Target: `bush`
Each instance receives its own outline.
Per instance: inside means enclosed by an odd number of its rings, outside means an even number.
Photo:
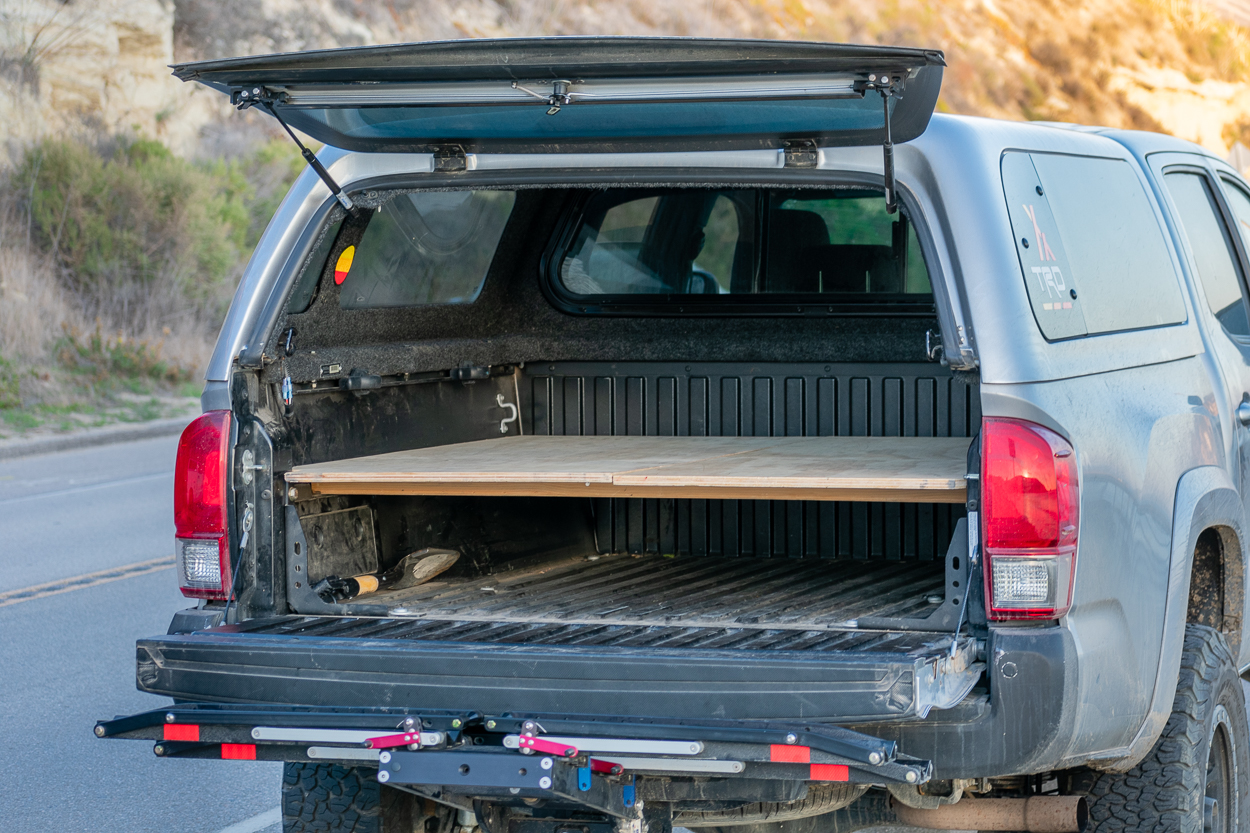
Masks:
[[[95,330],[85,335],[72,328],[67,328],[64,336],[57,342],[55,352],[60,364],[70,370],[88,375],[93,381],[100,382],[110,379],[134,380],[143,378],[174,383],[189,381],[193,374],[191,370],[166,361],[161,356],[163,341],[151,342],[126,336],[122,331],[114,335],[105,335],[98,320]]]
[[[24,210],[33,245],[53,259],[65,288],[77,296],[85,312],[105,319],[113,327],[136,333],[189,318],[214,329],[223,316],[247,255],[297,170],[297,152],[277,144],[265,147],[246,160],[195,163],[173,156],[159,141],[118,139],[102,146],[59,140],[47,140],[27,150],[8,182],[11,195]]]
[[[0,410],[21,407],[21,402],[19,381],[17,372],[11,363],[0,357]]]

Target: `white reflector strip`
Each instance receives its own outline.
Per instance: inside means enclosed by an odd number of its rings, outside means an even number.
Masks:
[[[315,759],[375,761],[379,760],[380,750],[372,749],[357,749],[338,747],[324,747],[312,746],[307,749],[308,758]]]
[[[593,759],[620,765],[626,770],[676,772],[721,773],[740,773],[745,769],[742,761],[725,761],[701,759],[641,758],[594,755]]]
[[[541,739],[555,743],[573,746],[584,752],[628,753],[658,755],[698,755],[704,750],[703,743],[698,741],[668,741],[636,739],[575,737],[541,735]],[[518,735],[506,735],[502,744],[507,748],[514,749],[519,748]]]
[[[321,729],[302,727],[254,727],[251,732],[252,739],[266,741],[284,741],[302,743],[326,743],[361,744],[373,738],[386,737],[401,733],[401,730],[347,730]],[[437,745],[443,741],[444,735],[440,732],[420,732],[422,746]]]

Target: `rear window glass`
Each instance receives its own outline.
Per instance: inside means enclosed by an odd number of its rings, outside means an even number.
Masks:
[[[649,189],[602,191],[588,198],[557,259],[556,280],[564,294],[603,301],[625,299],[661,301],[672,296],[685,297],[684,303],[722,299],[726,296],[806,296],[823,303],[914,302],[930,299],[932,290],[914,227],[903,214],[887,215],[882,193],[863,190],[766,190]]]
[[[1015,152],[1003,154],[1002,173],[1016,248],[1034,315],[1043,334],[1050,340],[1184,323],[1185,309],[1175,269],[1153,206],[1133,169],[1124,160]]]
[[[397,194],[376,207],[344,220],[326,255],[321,254],[325,241],[311,256],[310,264],[321,260],[321,285],[337,287],[340,308],[355,309],[472,303],[480,293],[515,202],[515,192],[490,190],[457,190]],[[311,289],[297,287],[291,303],[294,307],[312,297]]]

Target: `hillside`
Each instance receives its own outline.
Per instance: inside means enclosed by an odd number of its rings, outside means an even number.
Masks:
[[[261,122],[234,117],[222,101],[168,77],[166,65],[173,61],[347,45],[446,38],[585,33],[779,38],[917,45],[944,49],[950,63],[941,106],[945,111],[1019,119],[1051,119],[1165,130],[1224,153],[1250,123],[1250,38],[1232,19],[1244,14],[1245,0],[1211,0],[1209,7],[1181,0],[897,0],[868,5],[835,0],[696,0],[680,4],[639,0],[97,0],[5,0],[0,6],[0,74],[7,92],[0,95],[0,122],[8,132],[4,149],[11,161],[15,145],[67,128],[135,130],[158,137],[183,155],[240,153]]]
[[[0,432],[152,413],[151,396],[192,390],[246,257],[300,162],[272,122],[254,111],[235,113],[219,95],[169,76],[172,62],[279,51],[445,38],[588,34],[715,36],[901,44],[943,49],[949,63],[939,107],[944,111],[1025,120],[1060,120],[1167,131],[1225,155],[1234,142],[1250,143],[1250,35],[1234,21],[1250,22],[1250,0],[1030,0],[884,0],[871,4],[837,0],[431,0],[0,0]]]

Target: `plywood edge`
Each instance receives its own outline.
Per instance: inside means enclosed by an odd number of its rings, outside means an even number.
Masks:
[[[311,484],[398,483],[421,484],[455,482],[488,484],[492,483],[511,484],[545,483],[566,484],[590,483],[611,484],[613,472],[483,472],[479,471],[467,472],[444,471],[440,472],[404,472],[348,471],[336,472],[300,471],[296,469],[285,474],[286,482]]]
[[[387,495],[581,497],[772,500],[872,502],[883,503],[964,503],[967,492],[961,483],[957,488],[933,489],[798,487],[642,486],[592,482],[588,484],[565,483],[437,482],[358,482],[311,482],[311,491],[318,495]]]

